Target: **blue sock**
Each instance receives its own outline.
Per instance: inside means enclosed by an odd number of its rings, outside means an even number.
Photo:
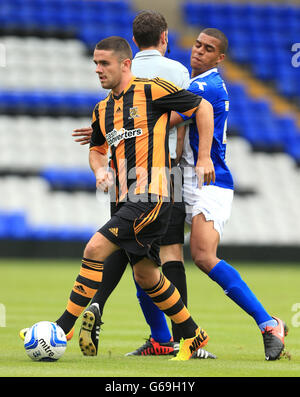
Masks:
[[[279,324],[278,323],[275,319],[272,318],[271,320],[263,322],[263,323],[258,324],[259,327],[261,331],[265,331],[264,330],[267,326],[271,327],[275,327]]]
[[[169,330],[168,325],[164,313],[153,303],[151,299],[135,281],[137,292],[137,296],[145,318],[151,330],[151,335],[154,340],[158,342],[163,343],[169,342],[171,338],[171,334]]]
[[[266,311],[262,305],[243,280],[237,270],[235,269],[223,260],[221,260],[208,274],[211,279],[219,284],[223,289],[226,295],[230,298],[245,311],[251,316],[252,316],[258,325],[262,324],[262,323],[273,320],[273,319]]]

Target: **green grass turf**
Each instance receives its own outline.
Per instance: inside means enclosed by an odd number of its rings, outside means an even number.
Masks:
[[[189,307],[192,315],[197,322],[206,329],[211,338],[206,348],[218,356],[218,360],[191,360],[187,362],[176,362],[168,361],[168,357],[124,357],[124,354],[140,346],[149,335],[149,330],[145,323],[135,295],[135,290],[129,266],[123,278],[106,305],[100,337],[100,350],[97,357],[83,357],[76,342],[81,321],[77,321],[74,338],[69,342],[65,355],[57,362],[51,363],[32,362],[27,356],[18,335],[19,329],[42,320],[55,321],[65,308],[66,302],[80,266],[80,262],[34,260],[36,261],[6,260],[1,259],[0,264],[0,302],[6,307],[6,326],[0,327],[0,377],[7,377],[151,377],[300,377],[300,328],[292,318],[298,314],[292,311],[292,306],[300,300],[299,289],[300,265],[283,264],[279,265],[262,264],[244,264],[236,267],[270,313],[285,319],[290,329],[286,342],[286,348],[291,354],[291,360],[284,358],[275,362],[265,362],[262,338],[254,321],[226,297],[221,289],[193,265],[186,265],[189,295]]]

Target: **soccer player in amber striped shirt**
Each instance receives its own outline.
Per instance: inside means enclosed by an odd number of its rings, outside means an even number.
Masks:
[[[133,267],[135,279],[158,307],[182,329],[183,340],[175,360],[188,360],[195,351],[207,343],[209,337],[204,330],[196,324],[182,301],[179,293],[172,283],[160,273],[159,241],[166,231],[171,209],[170,201],[171,189],[168,185],[168,171],[170,167],[170,160],[168,142],[168,128],[170,113],[172,109],[188,116],[195,113],[199,134],[204,136],[200,140],[198,165],[203,168],[204,182],[209,183],[214,180],[214,169],[210,154],[213,132],[213,114],[211,105],[200,97],[180,88],[162,79],[139,79],[132,75],[131,70],[132,53],[127,41],[119,37],[110,37],[98,43],[94,52],[94,60],[102,87],[111,89],[110,95],[96,106],[93,115],[93,131],[90,148],[90,165],[95,174],[97,187],[105,190],[111,182],[107,168],[107,152],[110,147],[116,183],[117,210],[112,217],[91,239],[85,247],[81,269],[73,288],[65,311],[57,322],[67,334],[73,326],[75,322],[101,285],[104,259],[120,248],[125,249]],[[82,334],[82,351],[91,356],[90,346]]]

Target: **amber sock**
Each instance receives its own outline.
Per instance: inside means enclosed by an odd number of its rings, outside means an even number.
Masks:
[[[188,310],[184,304],[178,291],[172,283],[162,274],[161,274],[159,283],[151,289],[143,289],[149,296],[152,299],[153,303],[157,305],[173,322],[177,324],[181,331],[181,334],[184,339],[193,337],[195,336],[195,332],[198,327],[192,318]]]
[[[77,277],[70,295],[65,312],[62,315],[56,322],[64,331],[67,334],[73,327],[77,319],[88,305],[90,301],[94,296],[101,284],[103,272],[103,262],[85,258],[83,258],[81,268],[78,276]]]

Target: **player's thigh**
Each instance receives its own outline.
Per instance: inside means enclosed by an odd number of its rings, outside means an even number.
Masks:
[[[169,245],[164,245],[160,247],[160,255],[161,263],[163,264],[170,261],[179,261],[183,262],[183,251],[182,244],[171,244]]]
[[[191,228],[190,243],[191,254],[194,262],[199,266],[207,267],[214,266],[218,261],[217,256],[217,248],[219,243],[220,237],[218,231],[214,227],[214,221],[207,221],[204,215],[201,213],[193,217],[192,222]],[[211,270],[206,268],[204,271]]]
[[[96,232],[91,238],[87,244],[84,251],[84,257],[100,261],[103,261],[114,252],[120,248],[105,237],[105,236],[100,233],[101,232]]]

